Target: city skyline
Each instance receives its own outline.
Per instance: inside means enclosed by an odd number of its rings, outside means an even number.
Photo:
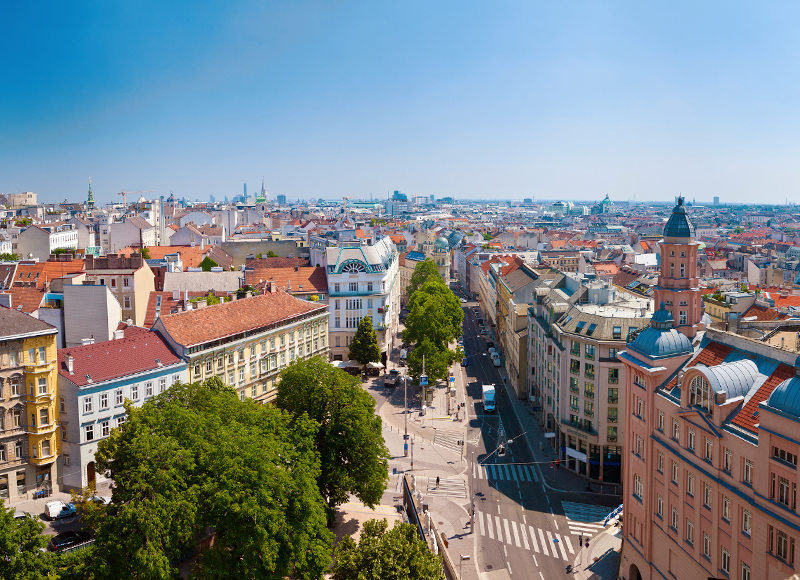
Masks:
[[[800,88],[792,73],[800,48],[793,26],[800,8],[788,2],[756,7],[743,3],[672,4],[668,7],[588,4],[557,6],[512,3],[490,6],[478,3],[388,4],[302,2],[286,5],[237,2],[200,11],[194,5],[143,3],[128,7],[86,3],[46,8],[18,4],[0,9],[7,89],[0,97],[0,192],[35,191],[48,202],[85,199],[90,174],[98,204],[110,203],[123,188],[203,200],[241,195],[242,183],[257,184],[264,174],[271,200],[280,194],[292,199],[357,197],[383,199],[387,190],[471,200],[489,197],[579,200],[611,198],[616,201],[667,202],[680,193],[703,204],[718,196],[722,203],[746,203],[754,199],[778,205],[797,201],[796,97]]]

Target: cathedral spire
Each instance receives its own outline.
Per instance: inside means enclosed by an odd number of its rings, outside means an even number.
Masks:
[[[91,211],[94,207],[94,203],[92,190],[91,183],[91,177],[89,177],[89,181],[88,196],[86,205],[87,207],[87,211]]]

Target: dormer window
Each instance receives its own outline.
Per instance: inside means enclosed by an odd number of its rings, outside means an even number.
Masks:
[[[698,407],[708,412],[711,408],[711,387],[703,375],[693,378],[690,384],[689,402],[689,406],[693,406]]]

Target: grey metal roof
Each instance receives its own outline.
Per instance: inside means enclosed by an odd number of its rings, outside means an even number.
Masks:
[[[707,367],[700,365],[696,367],[707,379],[714,393],[722,391],[727,393],[728,399],[746,395],[755,382],[759,374],[758,366],[752,360],[745,359],[733,362],[724,363],[711,367]]]
[[[653,359],[671,357],[693,353],[691,342],[685,335],[674,329],[658,329],[651,326],[640,333],[635,340],[629,347]]]
[[[800,417],[800,377],[796,376],[785,380],[776,387],[771,394],[768,400],[768,405],[796,417]]]
[[[663,235],[667,238],[695,238],[695,228],[686,214],[686,210],[683,204],[683,197],[678,197],[678,203],[673,210],[673,212],[664,229]]]

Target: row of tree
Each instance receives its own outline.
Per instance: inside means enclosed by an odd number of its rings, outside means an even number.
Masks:
[[[388,452],[382,435],[380,418],[375,415],[375,402],[356,379],[319,358],[294,363],[282,372],[275,405],[240,400],[235,391],[215,377],[203,383],[178,384],[137,408],[126,401],[127,421],[99,443],[95,458],[98,471],[110,473],[114,481],[112,503],[108,506],[92,501],[93,488],[75,497],[83,520],[95,535],[93,547],[64,557],[38,551],[49,539],[41,534],[44,525],[37,520],[14,521],[9,510],[0,510],[0,578],[123,579],[177,578],[177,565],[199,544],[214,537],[193,568],[192,578],[318,579],[332,566],[334,537],[329,528],[335,520],[335,508],[353,495],[371,508],[379,503],[388,483]],[[353,562],[365,562],[378,539],[408,533],[370,526],[363,547],[345,541],[340,565],[334,569],[336,580],[382,577],[352,575]],[[425,571],[439,561],[421,557],[418,544],[409,556]],[[440,578],[423,572],[417,578]]]
[[[432,260],[426,260],[417,264],[409,284],[408,314],[402,340],[415,346],[408,358],[409,371],[417,380],[423,373],[423,359],[425,373],[429,378],[429,382],[439,379],[445,380],[448,376],[450,366],[464,354],[459,347],[451,347],[462,334],[462,328],[464,313],[458,298],[445,283]]]

